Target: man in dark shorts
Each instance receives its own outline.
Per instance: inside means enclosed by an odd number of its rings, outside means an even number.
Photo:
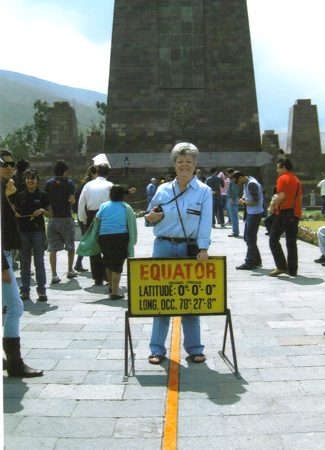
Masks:
[[[74,221],[71,212],[71,205],[75,203],[74,188],[74,183],[71,179],[67,178],[68,164],[63,160],[57,160],[54,166],[55,177],[46,181],[44,190],[49,194],[53,212],[53,216],[49,221],[47,230],[48,244],[48,250],[50,254],[50,262],[52,274],[52,279],[51,283],[55,284],[61,281],[57,274],[56,265],[57,260],[56,255],[57,252],[64,249],[68,252],[68,267],[67,278],[74,278],[79,274],[73,270],[73,262],[75,253],[74,238]]]

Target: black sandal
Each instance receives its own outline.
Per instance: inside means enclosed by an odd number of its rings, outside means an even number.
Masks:
[[[123,299],[125,298],[124,294],[110,294],[110,300],[118,300]]]
[[[151,354],[148,359],[150,364],[158,365],[161,364],[165,357],[163,355],[159,354]],[[158,361],[152,361],[152,359],[156,359]]]
[[[202,363],[206,361],[206,359],[205,355],[201,353],[202,354],[193,354],[189,355],[192,362],[195,363]],[[194,358],[198,357],[202,358],[201,360],[197,360]]]

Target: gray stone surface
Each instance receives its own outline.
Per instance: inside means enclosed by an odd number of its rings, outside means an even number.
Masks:
[[[252,53],[246,1],[229,0],[225,2],[194,0],[183,1],[169,0],[144,2],[140,0],[115,0],[114,20],[113,24],[105,140],[105,153],[125,153],[129,156],[140,153],[167,153],[176,142],[187,140],[193,142],[204,152],[261,152],[261,145]]]
[[[319,255],[319,248],[299,241],[299,274],[295,279],[284,275],[275,280],[267,275],[274,267],[264,228],[260,228],[258,241],[263,261],[263,268],[250,272],[236,271],[235,267],[243,262],[247,247],[243,240],[228,238],[229,229],[213,229],[210,255],[227,255],[228,305],[231,309],[238,363],[242,379],[237,379],[217,353],[222,347],[225,317],[201,316],[202,339],[208,359],[206,364],[194,365],[186,359],[186,354],[180,344],[180,363],[177,450],[201,449],[261,450],[323,449],[325,437],[325,347],[324,282],[325,268],[313,262]],[[21,325],[22,351],[25,361],[32,366],[44,369],[44,377],[24,380],[3,377],[5,450],[20,450],[30,448],[37,450],[161,450],[167,394],[169,359],[157,367],[147,364],[152,318],[138,318],[130,320],[136,357],[134,377],[124,382],[124,317],[127,301],[112,302],[108,300],[106,286],[94,288],[89,274],[80,274],[73,282],[66,279],[66,253],[58,253],[60,285],[48,287],[48,304],[38,304],[35,285],[31,289],[31,301],[24,302],[25,310]],[[139,242],[136,248],[136,257],[150,255],[153,239],[151,229],[143,227],[143,219],[138,219]],[[126,292],[126,277],[124,271],[120,292]],[[231,345],[227,341],[226,354],[231,359]],[[50,280],[49,262],[46,254],[47,275]],[[86,257],[83,265],[90,267]],[[241,234],[244,225],[240,222]]]

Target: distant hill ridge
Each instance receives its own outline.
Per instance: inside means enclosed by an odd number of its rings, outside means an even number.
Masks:
[[[89,90],[65,86],[54,83],[31,76],[9,71],[0,70],[0,134],[2,137],[16,129],[33,122],[34,109],[33,105],[36,100],[47,101],[52,107],[54,102],[59,101],[67,101],[75,108],[80,130],[86,133],[86,129],[90,130],[92,122],[99,123],[101,118],[95,105],[97,101],[102,102],[107,102],[107,95]]]
[[[85,135],[91,128],[92,121],[97,124],[100,122],[101,117],[98,113],[95,105],[97,101],[102,102],[107,102],[107,95],[89,90],[61,85],[34,77],[10,71],[0,70],[0,135],[2,137],[16,129],[32,123],[34,112],[33,103],[37,100],[46,101],[52,106],[55,101],[67,101],[75,108],[80,131],[83,131]],[[279,132],[279,139],[280,147],[286,150],[287,136],[287,132]],[[321,141],[323,152],[325,154],[325,133],[321,132]]]

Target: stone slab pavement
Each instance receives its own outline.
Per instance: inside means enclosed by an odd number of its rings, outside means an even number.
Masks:
[[[187,361],[185,352],[181,348],[177,450],[208,449],[323,450],[325,439],[325,303],[324,281],[325,268],[313,262],[320,254],[317,247],[299,241],[299,274],[295,279],[285,275],[272,279],[268,274],[274,267],[265,230],[261,226],[258,241],[263,260],[263,267],[254,271],[236,271],[235,267],[243,262],[247,247],[242,238],[229,238],[230,228],[212,229],[210,255],[227,255],[228,306],[231,310],[239,369],[243,379],[236,379],[218,353],[222,346],[225,317],[201,316],[202,341],[205,345],[206,363],[197,365]],[[49,287],[47,304],[37,302],[34,282],[30,301],[24,302],[25,311],[21,321],[22,353],[25,361],[33,367],[44,369],[44,377],[24,380],[3,377],[5,450],[93,450],[138,450],[157,450],[162,449],[167,391],[169,359],[165,360],[162,366],[150,366],[147,361],[152,318],[130,319],[134,349],[136,353],[135,376],[124,382],[124,318],[127,300],[108,301],[107,288],[94,286],[89,272],[69,281],[66,277],[67,261],[65,251],[58,254],[58,273],[63,282]],[[151,228],[145,228],[142,218],[138,219],[139,241],[136,247],[136,257],[151,256],[153,237]],[[120,292],[127,293],[127,274],[123,271]],[[49,261],[46,253],[47,276],[50,281]],[[85,257],[84,264],[89,269],[89,260]]]

